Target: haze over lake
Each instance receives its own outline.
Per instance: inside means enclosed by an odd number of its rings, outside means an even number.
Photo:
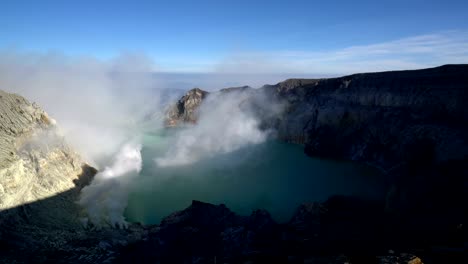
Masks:
[[[270,141],[245,147],[233,152],[222,154],[187,165],[171,167],[159,167],[153,159],[162,155],[170,146],[169,142],[174,131],[168,130],[149,133],[144,136],[142,153],[143,159],[143,168],[139,176],[135,178],[129,198],[126,214],[127,220],[148,224],[159,223],[162,218],[177,210],[185,209],[194,199],[217,204],[223,203],[237,213],[248,215],[255,209],[267,209],[277,221],[283,222],[288,221],[296,207],[303,202],[322,201],[334,194],[362,196],[381,199],[384,194],[384,186],[382,178],[374,169],[351,162],[341,162],[311,158],[303,154],[303,146],[275,141]]]

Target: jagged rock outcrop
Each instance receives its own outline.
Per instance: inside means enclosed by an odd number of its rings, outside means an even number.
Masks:
[[[317,157],[358,161],[378,168],[384,173],[390,187],[387,196],[386,208],[388,212],[392,212],[402,217],[401,221],[420,234],[431,233],[433,238],[456,228],[454,223],[463,221],[463,202],[458,197],[463,196],[463,188],[468,178],[468,112],[464,104],[468,99],[468,65],[448,65],[435,68],[420,70],[357,74],[339,78],[312,80],[306,84],[300,83],[287,85],[281,84],[263,87],[264,92],[279,101],[284,102],[285,108],[281,114],[268,119],[263,119],[264,126],[275,128],[280,139],[305,144],[305,154]],[[426,225],[417,225],[417,218]],[[452,220],[443,220],[443,214]]]
[[[95,230],[86,229],[82,226],[81,217],[82,210],[76,202],[83,187],[90,183],[97,170],[91,167],[69,146],[61,135],[53,120],[39,106],[31,103],[21,96],[0,91],[0,236],[0,263],[100,263],[113,260],[117,249],[135,241],[141,240],[145,233],[145,229],[138,225],[132,225],[126,230],[111,229]]]
[[[165,122],[166,126],[170,127],[175,126],[184,122],[189,123],[195,123],[198,118],[197,111],[198,108],[209,93],[198,88],[194,88],[186,93],[178,102],[169,108]]]
[[[145,240],[124,247],[116,259],[116,263],[127,263],[131,261],[141,263],[347,263],[422,263],[420,259],[413,255],[391,250],[383,250],[383,246],[375,243],[374,237],[383,236],[382,221],[377,221],[376,215],[382,218],[383,208],[373,203],[346,197],[334,197],[323,203],[305,204],[300,207],[288,224],[277,224],[265,210],[256,210],[249,216],[240,216],[232,212],[224,205],[216,205],[195,201],[186,209],[172,214],[164,219],[160,225],[149,230]]]
[[[166,112],[165,123],[166,127],[173,127],[187,123],[191,124],[196,123],[199,117],[198,111],[203,101],[210,95],[219,95],[218,100],[223,100],[224,96],[235,94],[245,96],[254,93],[254,89],[249,86],[242,86],[240,87],[234,87],[224,88],[216,92],[212,93],[196,88],[191,89],[174,104],[168,108]]]
[[[261,122],[261,129],[274,129],[278,139],[305,145],[305,154],[316,157],[357,161],[376,167],[382,172],[389,186],[382,208],[386,218],[379,223],[385,223],[386,242],[408,248],[442,245],[440,251],[450,256],[449,251],[458,252],[463,245],[463,232],[466,211],[464,201],[468,177],[468,109],[464,105],[468,100],[468,65],[446,65],[430,69],[356,74],[338,78],[305,80],[301,79],[292,79],[273,85],[266,85],[252,91],[250,97],[242,102],[250,107]],[[343,226],[360,230],[359,222],[366,223],[366,219],[343,222]],[[272,104],[282,105],[279,111],[273,115],[270,111]],[[322,235],[322,245],[335,234]],[[309,222],[309,226],[322,219],[315,217]],[[368,235],[367,241],[380,241]],[[404,239],[410,234],[415,239]],[[313,207],[316,212],[321,208]]]
[[[278,138],[286,141],[304,144],[307,155],[359,161],[371,164],[386,172],[411,159],[409,154],[418,142],[432,142],[435,159],[441,161],[453,159],[462,159],[468,155],[467,138],[468,111],[463,105],[468,99],[468,65],[447,65],[431,69],[357,74],[338,78],[322,79],[290,79],[275,85],[266,85],[258,89],[251,89],[250,103],[265,129],[274,128],[277,132]],[[186,96],[182,97],[169,113],[167,123],[173,125],[185,122],[196,122],[196,111],[207,94],[196,88],[188,92]],[[273,115],[269,114],[270,104],[281,104],[283,110]],[[221,91],[233,89],[237,91],[245,91],[248,87],[222,89]]]
[[[421,70],[358,74],[337,78],[296,82],[290,80],[273,86],[266,86],[261,88],[276,98],[286,102],[285,112],[275,120],[264,120],[275,128],[282,139],[304,144],[308,155],[368,162],[387,171],[402,162],[407,162],[410,146],[424,140],[431,141],[434,145],[434,155],[437,160],[460,159],[468,154],[466,143],[468,113],[463,104],[468,98],[468,65],[448,65],[436,68]]]
[[[419,70],[356,74],[339,78],[321,79],[290,79],[275,85],[266,85],[258,89],[252,89],[250,99],[242,102],[249,105],[261,122],[261,129],[274,129],[279,139],[304,145],[306,154],[318,157],[358,161],[375,167],[394,180],[405,178],[410,174],[416,178],[421,177],[430,181],[440,181],[441,185],[446,186],[453,184],[463,185],[463,178],[468,172],[467,167],[462,165],[468,159],[468,110],[464,105],[468,100],[468,65],[446,65],[441,67]],[[395,187],[389,194],[389,208],[405,206],[400,193],[402,189],[413,190],[412,196],[418,196],[419,190],[427,187],[425,181],[415,181],[411,185]],[[437,175],[447,174],[449,166],[459,171],[458,176],[452,175],[441,180]],[[271,104],[281,105],[281,111],[271,115]],[[427,170],[422,170],[425,165]],[[429,169],[430,173],[424,173]]]
[[[32,104],[21,96],[0,91],[0,210],[4,210],[53,196],[76,187],[74,181],[79,180],[78,176],[83,172],[82,167],[85,163],[78,154],[71,149],[57,131],[54,121],[40,108],[36,104]]]
[[[269,255],[270,260],[284,252],[279,251],[281,236],[280,227],[271,217],[268,212],[261,210],[254,211],[251,216],[240,216],[231,211],[224,205],[214,205],[197,201],[193,201],[189,207],[181,211],[173,213],[162,220],[161,224],[150,231],[146,241],[142,241],[123,250],[117,263],[125,263],[132,260],[142,263],[153,263],[157,262],[164,263],[213,263],[213,261],[220,263],[242,263],[250,259],[260,258]]]

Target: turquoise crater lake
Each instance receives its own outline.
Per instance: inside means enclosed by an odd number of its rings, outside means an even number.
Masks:
[[[342,162],[312,158],[305,155],[302,146],[276,141],[269,141],[261,144],[251,145],[230,153],[220,154],[189,165],[173,167],[158,167],[153,158],[161,157],[170,146],[168,139],[171,135],[171,130],[145,134],[143,141],[143,168],[140,174],[134,181],[129,196],[128,204],[125,214],[128,221],[150,224],[158,224],[161,219],[173,212],[188,207],[193,199],[216,204],[225,204],[236,213],[248,215],[255,209],[267,209],[276,221],[287,222],[299,204],[306,202],[322,201],[332,195],[354,195],[376,199],[382,199],[384,195],[383,177],[375,170],[366,166],[350,162]]]

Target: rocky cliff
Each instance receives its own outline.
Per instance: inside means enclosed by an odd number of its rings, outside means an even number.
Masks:
[[[463,104],[468,98],[468,65],[449,65],[436,68],[423,70],[359,74],[338,78],[318,80],[311,80],[307,83],[291,80],[271,86],[261,88],[276,98],[288,102],[285,112],[270,124],[277,129],[281,138],[304,144],[308,155],[354,160],[368,162],[385,170],[390,169],[409,158],[403,153],[409,153],[412,145],[425,140],[431,141],[434,146],[434,156],[437,160],[458,159],[465,157],[467,153],[466,142],[468,113]]]
[[[304,144],[306,154],[311,156],[358,161],[378,168],[386,175],[389,186],[386,209],[397,214],[418,212],[413,218],[435,223],[448,222],[440,220],[442,212],[453,217],[450,221],[461,222],[463,205],[459,197],[464,196],[463,188],[466,184],[468,177],[468,112],[464,104],[468,99],[468,65],[447,65],[435,68],[420,70],[357,74],[338,78],[315,80],[291,80],[271,86],[266,86],[260,89],[277,101],[283,102],[286,106],[281,114],[267,119],[263,119],[264,125],[276,129],[280,139]],[[455,224],[447,223],[447,227],[455,228]]]
[[[414,149],[413,145],[428,141],[432,142],[434,158],[438,160],[462,159],[468,155],[468,149],[466,143],[468,111],[463,105],[468,99],[468,65],[447,65],[431,69],[357,74],[338,78],[322,79],[290,79],[275,85],[266,85],[253,91],[249,101],[262,121],[262,128],[272,128],[276,130],[278,138],[286,141],[304,144],[307,155],[366,162],[386,172],[403,162],[407,162],[410,157],[403,153],[409,153]],[[173,124],[184,122],[190,115],[189,122],[197,121],[194,113],[208,93],[197,88],[188,92],[176,105],[189,105],[189,107],[173,107],[167,116],[167,122]],[[269,106],[258,104],[258,96],[266,97],[268,104],[284,104],[282,111],[274,115],[266,115]],[[195,104],[192,98],[194,94],[199,94]]]
[[[298,208],[290,222],[283,224],[277,224],[266,210],[255,210],[248,216],[237,215],[224,205],[215,205],[194,201],[188,208],[170,215],[163,220],[159,226],[149,229],[144,240],[123,248],[116,259],[117,263],[137,262],[142,263],[396,263],[421,264],[422,260],[416,256],[399,251],[385,251],[377,238],[383,235],[383,212],[377,203],[336,196],[323,203],[305,204]]]
[[[0,91],[0,211],[50,197],[71,189],[75,187],[74,181],[78,181],[80,176],[83,172],[82,167],[85,163],[76,152],[70,148],[59,134],[54,121],[40,108],[36,104],[32,104],[20,96]]]
[[[132,226],[127,230],[108,229],[102,230],[93,230],[85,229],[81,221],[82,211],[77,202],[81,189],[90,182],[96,171],[85,162],[66,142],[52,118],[37,105],[31,103],[21,96],[0,91],[0,236],[0,263],[100,263],[113,258],[115,249],[132,241],[140,240],[144,230],[138,225]]]
[[[198,117],[197,110],[200,105],[209,93],[198,88],[194,88],[185,94],[177,103],[170,107],[167,113],[167,117],[165,122],[166,126],[176,126],[182,123],[195,123]]]
[[[321,79],[292,79],[273,85],[266,85],[251,92],[251,97],[242,103],[250,106],[261,122],[261,129],[275,129],[277,139],[302,144],[307,155],[316,157],[357,161],[378,168],[383,174],[388,184],[386,200],[383,204],[387,234],[374,242],[384,240],[391,244],[412,248],[439,248],[441,252],[448,251],[459,252],[463,246],[466,188],[468,184],[468,111],[464,104],[468,101],[468,65],[447,65],[430,69],[356,74],[339,78]],[[272,115],[269,109],[272,104],[282,105],[281,111]],[[404,240],[409,235],[413,238]]]
[[[250,105],[261,122],[261,127],[265,129],[274,129],[278,138],[285,141],[303,144],[307,155],[319,157],[350,160],[362,162],[380,169],[384,174],[398,177],[423,164],[427,166],[451,162],[459,164],[468,158],[468,110],[464,105],[468,100],[468,65],[446,65],[432,69],[357,74],[338,78],[324,79],[292,79],[273,85],[266,85],[258,89],[250,89],[250,98],[243,103]],[[178,114],[168,116],[168,122],[174,123],[183,122],[183,118],[177,118],[194,112],[204,98],[200,97],[196,105],[192,105],[189,113],[180,107]],[[273,115],[269,109],[272,104],[282,105],[281,111]],[[183,104],[187,97],[182,97],[178,104]]]

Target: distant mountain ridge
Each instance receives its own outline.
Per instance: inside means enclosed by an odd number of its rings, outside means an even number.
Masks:
[[[361,141],[385,141],[384,137],[388,137],[391,130],[398,132],[407,131],[409,138],[414,131],[407,127],[417,125],[435,133],[436,127],[440,129],[444,128],[446,139],[457,137],[458,144],[467,140],[461,132],[465,132],[468,121],[468,110],[464,105],[468,98],[468,65],[446,65],[430,69],[356,74],[337,78],[319,79],[289,79],[274,85],[265,85],[259,89],[237,88],[230,88],[231,91],[241,92],[247,90],[252,90],[252,105],[258,93],[264,95],[273,103],[285,103],[287,108],[278,116],[262,116],[262,106],[255,103],[263,127],[277,130],[279,139],[306,145],[307,154],[320,156],[369,161],[367,157],[370,145]],[[198,108],[209,93],[198,88],[196,93],[192,89],[178,101],[178,105],[187,104],[183,107],[172,107],[166,118],[166,123],[179,124],[187,121],[196,122]],[[444,145],[444,155],[462,157],[467,154],[454,145]],[[375,157],[372,161],[377,166],[388,169],[393,161],[388,164],[384,161],[394,157]],[[380,138],[373,140],[363,135],[374,129]],[[354,144],[340,144],[345,138],[354,139]],[[190,103],[197,93],[196,103]],[[391,121],[385,125],[383,121]],[[436,144],[450,144],[440,142]],[[227,90],[222,88],[220,92]]]

